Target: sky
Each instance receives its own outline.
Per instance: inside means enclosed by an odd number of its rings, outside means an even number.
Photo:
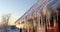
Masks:
[[[12,14],[14,16],[10,19],[14,19],[14,20],[21,17],[27,10],[35,4],[38,0],[0,0],[0,19],[2,15],[7,14]]]
[[[14,14],[21,17],[32,5],[33,7],[33,3],[34,4],[38,1],[36,0],[0,0],[0,15],[4,14],[8,14],[9,13]]]

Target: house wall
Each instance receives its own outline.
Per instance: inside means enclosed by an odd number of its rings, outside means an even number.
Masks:
[[[59,8],[60,9],[59,6],[60,4],[59,4],[60,2],[59,2],[60,0],[49,0],[49,1],[47,1],[45,0],[43,1],[41,0],[41,1],[40,0],[34,5],[23,15],[18,22],[20,21],[21,24],[23,22],[24,26],[23,28],[24,28],[24,32],[58,32],[59,30],[58,28],[60,27],[59,24],[60,23],[58,19],[60,19],[60,18],[57,17],[60,15],[60,13],[59,14],[57,8]],[[55,7],[55,6],[57,6]],[[21,21],[21,20],[23,20]],[[41,1],[42,1],[42,2]],[[59,11],[60,11],[60,10]],[[59,22],[59,23],[58,22]]]

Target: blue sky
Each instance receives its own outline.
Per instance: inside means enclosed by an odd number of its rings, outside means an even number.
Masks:
[[[39,0],[0,0],[0,16],[4,14],[8,14],[9,13],[14,14],[20,17],[32,6],[34,5],[32,4],[34,4]]]

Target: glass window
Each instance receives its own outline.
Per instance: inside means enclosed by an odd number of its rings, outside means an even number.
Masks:
[[[50,26],[54,27],[52,26],[54,26],[54,22],[53,19],[54,19],[52,15],[50,22]]]
[[[40,18],[40,26],[41,24],[41,16]]]

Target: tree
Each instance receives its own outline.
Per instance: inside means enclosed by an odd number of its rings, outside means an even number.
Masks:
[[[7,32],[8,23],[10,18],[11,14],[6,14],[8,15],[4,15],[2,16],[2,20],[4,27],[4,32]]]

